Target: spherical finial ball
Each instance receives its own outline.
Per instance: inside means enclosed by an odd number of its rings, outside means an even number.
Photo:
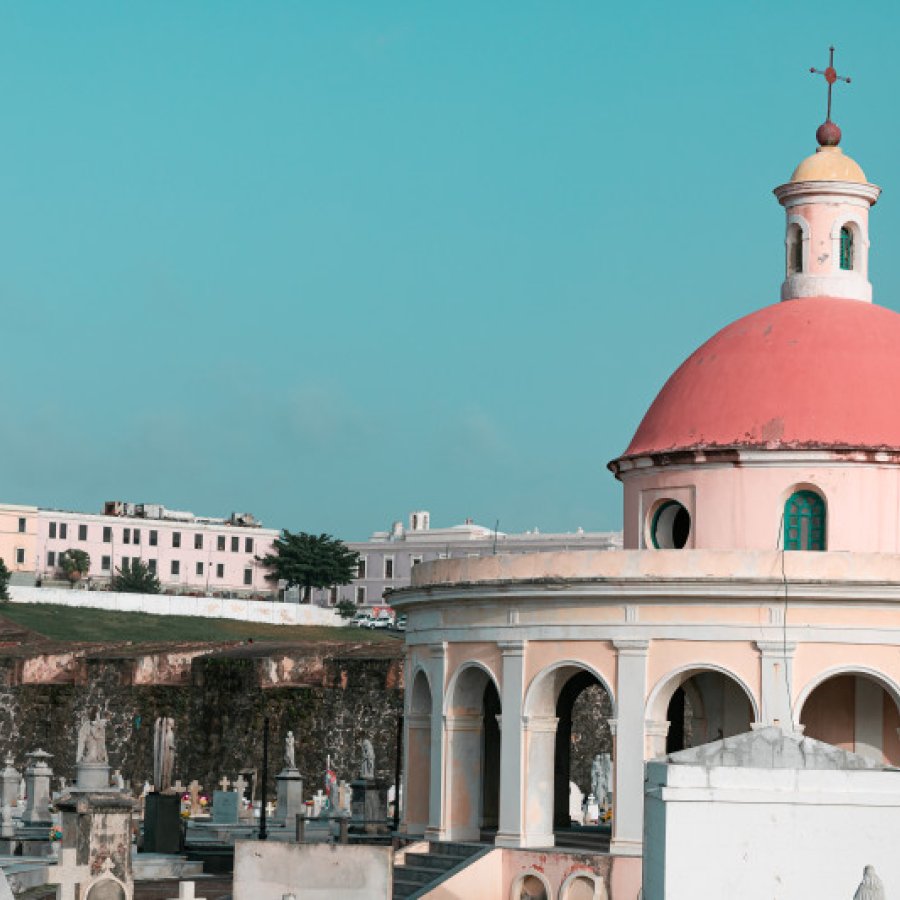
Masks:
[[[825,147],[830,147],[837,146],[841,139],[841,130],[836,124],[830,121],[826,121],[817,129],[816,138],[820,146]]]

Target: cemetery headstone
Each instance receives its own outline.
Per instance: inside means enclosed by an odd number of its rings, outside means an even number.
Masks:
[[[25,808],[21,818],[28,824],[50,824],[51,819],[49,807],[50,803],[50,781],[53,773],[47,762],[53,755],[39,749],[27,754],[29,763],[25,770],[26,792]]]
[[[238,795],[235,791],[219,790],[215,790],[213,797],[213,803],[212,820],[214,824],[229,825],[234,825],[238,824]]]

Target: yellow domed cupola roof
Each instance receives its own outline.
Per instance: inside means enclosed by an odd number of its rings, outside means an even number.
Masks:
[[[852,158],[844,154],[838,146],[830,146],[826,145],[818,148],[816,152],[802,161],[793,172],[789,182],[793,183],[815,181],[836,181],[866,184],[867,180],[864,171]]]

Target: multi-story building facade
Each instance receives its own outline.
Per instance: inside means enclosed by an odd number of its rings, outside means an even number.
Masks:
[[[475,524],[470,519],[459,525],[442,528],[431,528],[430,513],[426,511],[410,512],[407,528],[400,522],[394,522],[390,530],[375,532],[367,542],[348,542],[348,547],[359,554],[359,576],[349,585],[313,592],[314,602],[324,605],[350,600],[359,605],[379,606],[385,603],[384,594],[388,590],[410,585],[412,568],[419,563],[437,559],[480,557],[500,553],[548,552],[574,550],[614,550],[622,548],[622,534],[618,532],[586,532],[582,529],[568,533],[542,533],[536,529],[529,532],[509,534]]]
[[[90,567],[83,579],[92,585],[105,586],[117,570],[127,571],[136,560],[143,561],[158,578],[164,591],[179,593],[230,594],[241,596],[273,593],[273,585],[265,577],[267,572],[256,559],[270,552],[278,531],[261,527],[250,515],[233,515],[227,519],[199,517],[190,513],[171,510],[159,505],[112,502],[106,504],[103,514],[80,513],[48,509],[37,509],[35,577],[40,582],[60,578],[60,556],[69,549],[85,550],[90,558]]]
[[[19,580],[22,574],[34,572],[37,558],[37,533],[38,507],[12,504],[0,504],[0,557],[12,575],[12,581]]]

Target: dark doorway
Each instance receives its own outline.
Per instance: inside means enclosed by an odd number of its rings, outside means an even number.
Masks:
[[[484,712],[482,748],[482,815],[481,828],[494,831],[498,826],[499,810],[501,735],[498,720],[501,710],[501,701],[493,681],[489,681],[485,687],[483,706]]]

